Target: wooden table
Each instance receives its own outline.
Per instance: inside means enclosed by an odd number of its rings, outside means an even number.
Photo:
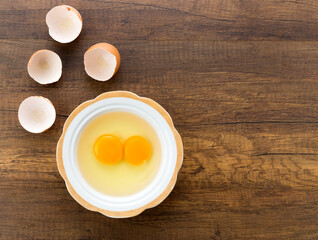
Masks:
[[[9,239],[318,239],[318,2],[314,0],[282,1],[274,0],[189,0],[185,1],[145,0],[108,1],[69,0],[65,3],[77,8],[82,15],[84,24],[83,30],[79,38],[71,44],[59,44],[49,37],[44,15],[53,7],[65,1],[9,0],[0,4],[0,185],[0,239]],[[104,92],[113,90],[127,90],[155,100],[170,113],[183,139],[184,147],[184,162],[175,188],[171,194],[162,204],[131,219],[111,219],[83,208],[69,195],[57,169],[55,155],[56,145],[66,118],[77,105]],[[87,77],[83,65],[83,54],[92,44],[104,41],[114,44],[119,49],[122,59],[122,64],[117,75],[109,82],[97,82]],[[58,117],[53,127],[43,134],[31,134],[22,129],[17,118],[17,109],[22,99],[33,95],[41,95],[50,99],[56,107]],[[43,87],[27,76],[26,65],[32,53],[43,48],[50,49],[60,54],[63,64],[63,75],[59,82]]]

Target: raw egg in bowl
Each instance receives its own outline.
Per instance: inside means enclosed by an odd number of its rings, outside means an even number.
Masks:
[[[177,175],[183,160],[183,149],[181,137],[174,127],[171,117],[160,105],[150,99],[140,97],[130,92],[119,91],[105,93],[92,100],[85,102],[77,107],[67,119],[60,139],[57,146],[57,162],[60,174],[64,179],[69,192],[77,202],[87,209],[99,212],[109,217],[122,218],[136,216],[146,209],[156,206],[168,196],[176,183]]]

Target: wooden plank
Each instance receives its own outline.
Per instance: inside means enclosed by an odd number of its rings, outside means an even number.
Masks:
[[[79,10],[83,17],[84,27],[81,38],[89,39],[94,42],[104,40],[110,41],[127,39],[132,40],[275,40],[279,39],[290,40],[316,40],[318,36],[318,16],[317,12],[318,6],[317,1],[279,1],[275,0],[265,1],[240,1],[234,0],[194,1],[158,1],[154,2],[146,0],[130,1],[113,1],[89,0],[83,1],[75,0],[68,2]],[[12,1],[0,5],[0,26],[1,38],[22,39],[49,39],[45,22],[45,16],[49,9],[62,1],[47,1],[43,3],[36,0],[28,1],[24,0]]]

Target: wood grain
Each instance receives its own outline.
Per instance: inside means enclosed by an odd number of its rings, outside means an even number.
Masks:
[[[151,1],[147,0],[106,1],[100,0],[41,1],[35,0],[10,0],[0,3],[0,204],[0,239],[318,239],[318,61],[318,2],[313,0],[284,1],[230,0]],[[184,163],[179,175],[176,187],[162,204],[131,219],[111,219],[82,208],[68,193],[57,169],[55,155],[56,145],[66,118],[77,105],[102,93],[110,90],[126,90],[153,99],[163,106],[171,115],[184,143]],[[32,95],[41,95],[50,99],[57,109],[57,120],[53,127],[43,134],[37,135],[26,133],[18,123],[17,110],[21,100]],[[92,80],[84,73],[83,54],[91,45],[102,41],[109,42],[117,47],[123,61],[118,72],[112,80],[103,83]],[[83,32],[74,43],[63,45],[55,42],[49,37],[44,16],[50,8],[59,4],[68,4],[78,9],[83,18]],[[33,52],[44,48],[50,49],[60,54],[63,64],[63,75],[61,81],[48,86],[40,86],[29,77],[26,71],[26,64]]]

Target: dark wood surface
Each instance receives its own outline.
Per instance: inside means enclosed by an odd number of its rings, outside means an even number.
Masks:
[[[128,0],[120,1],[84,0],[54,1],[24,0],[1,0],[0,13],[0,239],[218,239],[318,239],[318,0],[281,1],[275,0],[175,0]],[[127,90],[155,100],[170,113],[184,141],[184,162],[175,188],[171,194],[162,204],[131,219],[111,219],[83,208],[69,195],[57,169],[55,155],[56,145],[66,118],[77,105],[102,93],[110,90]],[[58,117],[53,127],[43,134],[35,135],[22,130],[17,118],[17,109],[22,99],[33,95],[41,95],[50,99],[56,107]],[[93,44],[104,41],[113,44],[118,48],[122,58],[122,64],[117,75],[109,82],[98,82],[91,79],[85,74],[83,66],[83,53]],[[63,45],[56,42],[49,37],[44,17],[51,7],[63,3],[76,7],[82,15],[84,24],[82,33],[75,42]],[[60,55],[63,63],[63,75],[60,81],[48,86],[41,86],[29,77],[26,70],[28,60],[32,53],[43,48],[51,49]]]

